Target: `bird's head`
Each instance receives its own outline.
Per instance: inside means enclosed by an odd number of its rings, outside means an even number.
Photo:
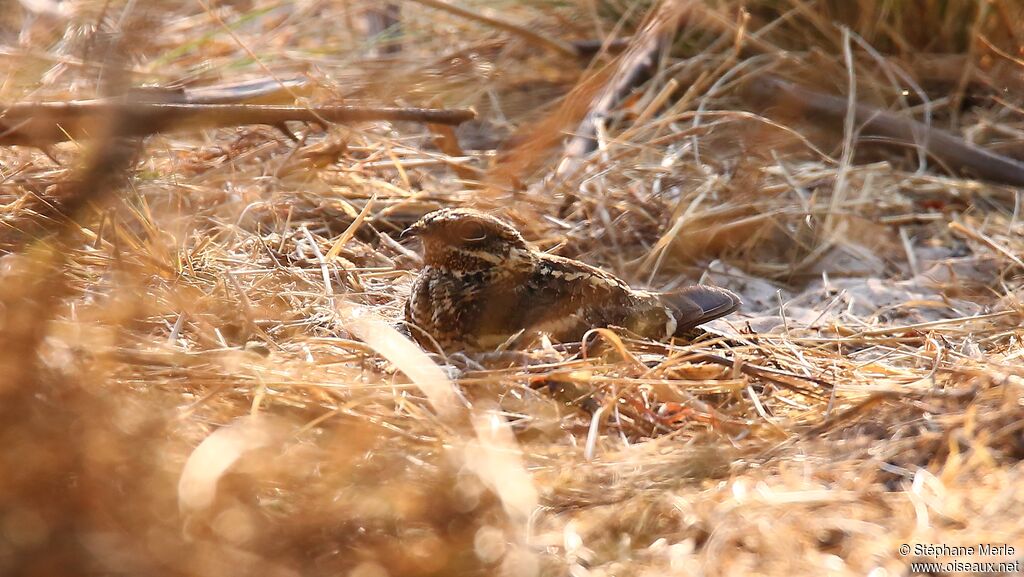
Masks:
[[[477,271],[504,264],[510,260],[524,256],[529,253],[529,247],[523,238],[513,227],[494,217],[472,209],[442,209],[426,215],[402,233],[402,238],[418,237],[423,243],[425,265],[460,271]]]

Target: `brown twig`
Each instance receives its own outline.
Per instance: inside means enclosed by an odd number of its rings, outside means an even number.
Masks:
[[[464,122],[476,117],[472,109],[436,109],[384,107],[255,105],[251,104],[209,104],[150,102],[127,102],[123,100],[98,101],[54,102],[1,106],[5,111],[0,120],[0,145],[44,146],[71,139],[86,138],[95,131],[98,120],[112,114],[124,118],[121,137],[140,137],[166,131],[202,129],[250,124],[263,124],[277,126],[289,121],[321,122],[408,121],[450,125]]]
[[[731,360],[714,354],[699,352],[695,352],[691,355],[687,355],[684,359],[689,360],[702,360],[730,368],[737,369],[744,374],[754,377],[758,377],[811,397],[824,398],[822,394],[812,389],[796,385],[785,379],[793,379],[812,383],[826,389],[831,389],[835,386],[826,380],[763,366],[750,364],[736,359]]]
[[[887,138],[899,144],[920,146],[930,155],[959,175],[970,175],[992,182],[1024,187],[1024,163],[972,145],[950,133],[930,127],[913,119],[863,104],[858,104],[853,111],[862,136],[873,136]],[[849,107],[846,99],[808,89],[770,75],[762,75],[747,82],[744,87],[745,96],[751,101],[759,103],[770,102],[789,113],[796,110],[804,117],[810,116],[835,124],[842,123]]]

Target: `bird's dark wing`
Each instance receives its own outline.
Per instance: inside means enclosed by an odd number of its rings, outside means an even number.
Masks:
[[[662,302],[672,310],[675,315],[677,324],[675,334],[679,335],[703,323],[719,318],[737,310],[741,305],[741,300],[737,295],[725,289],[717,287],[700,285],[688,287],[671,293],[664,293],[660,295]]]

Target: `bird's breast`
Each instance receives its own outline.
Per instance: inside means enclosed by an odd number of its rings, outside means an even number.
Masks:
[[[492,311],[487,303],[495,285],[496,271],[486,269],[473,271],[428,266],[421,273],[413,285],[407,309],[407,321],[424,331],[444,347],[471,344],[480,331],[481,319]]]

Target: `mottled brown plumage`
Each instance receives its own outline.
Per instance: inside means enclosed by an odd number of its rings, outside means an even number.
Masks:
[[[534,334],[546,333],[559,342],[579,341],[589,329],[616,325],[653,340],[675,336],[705,322],[725,315],[739,308],[740,299],[728,290],[697,285],[672,293],[655,293],[633,289],[611,274],[581,262],[540,252],[530,247],[514,228],[491,216],[469,209],[443,209],[426,215],[402,235],[422,239],[425,267],[414,284],[404,312],[413,335],[425,348],[434,348],[432,339],[447,351],[492,349],[519,333]]]

